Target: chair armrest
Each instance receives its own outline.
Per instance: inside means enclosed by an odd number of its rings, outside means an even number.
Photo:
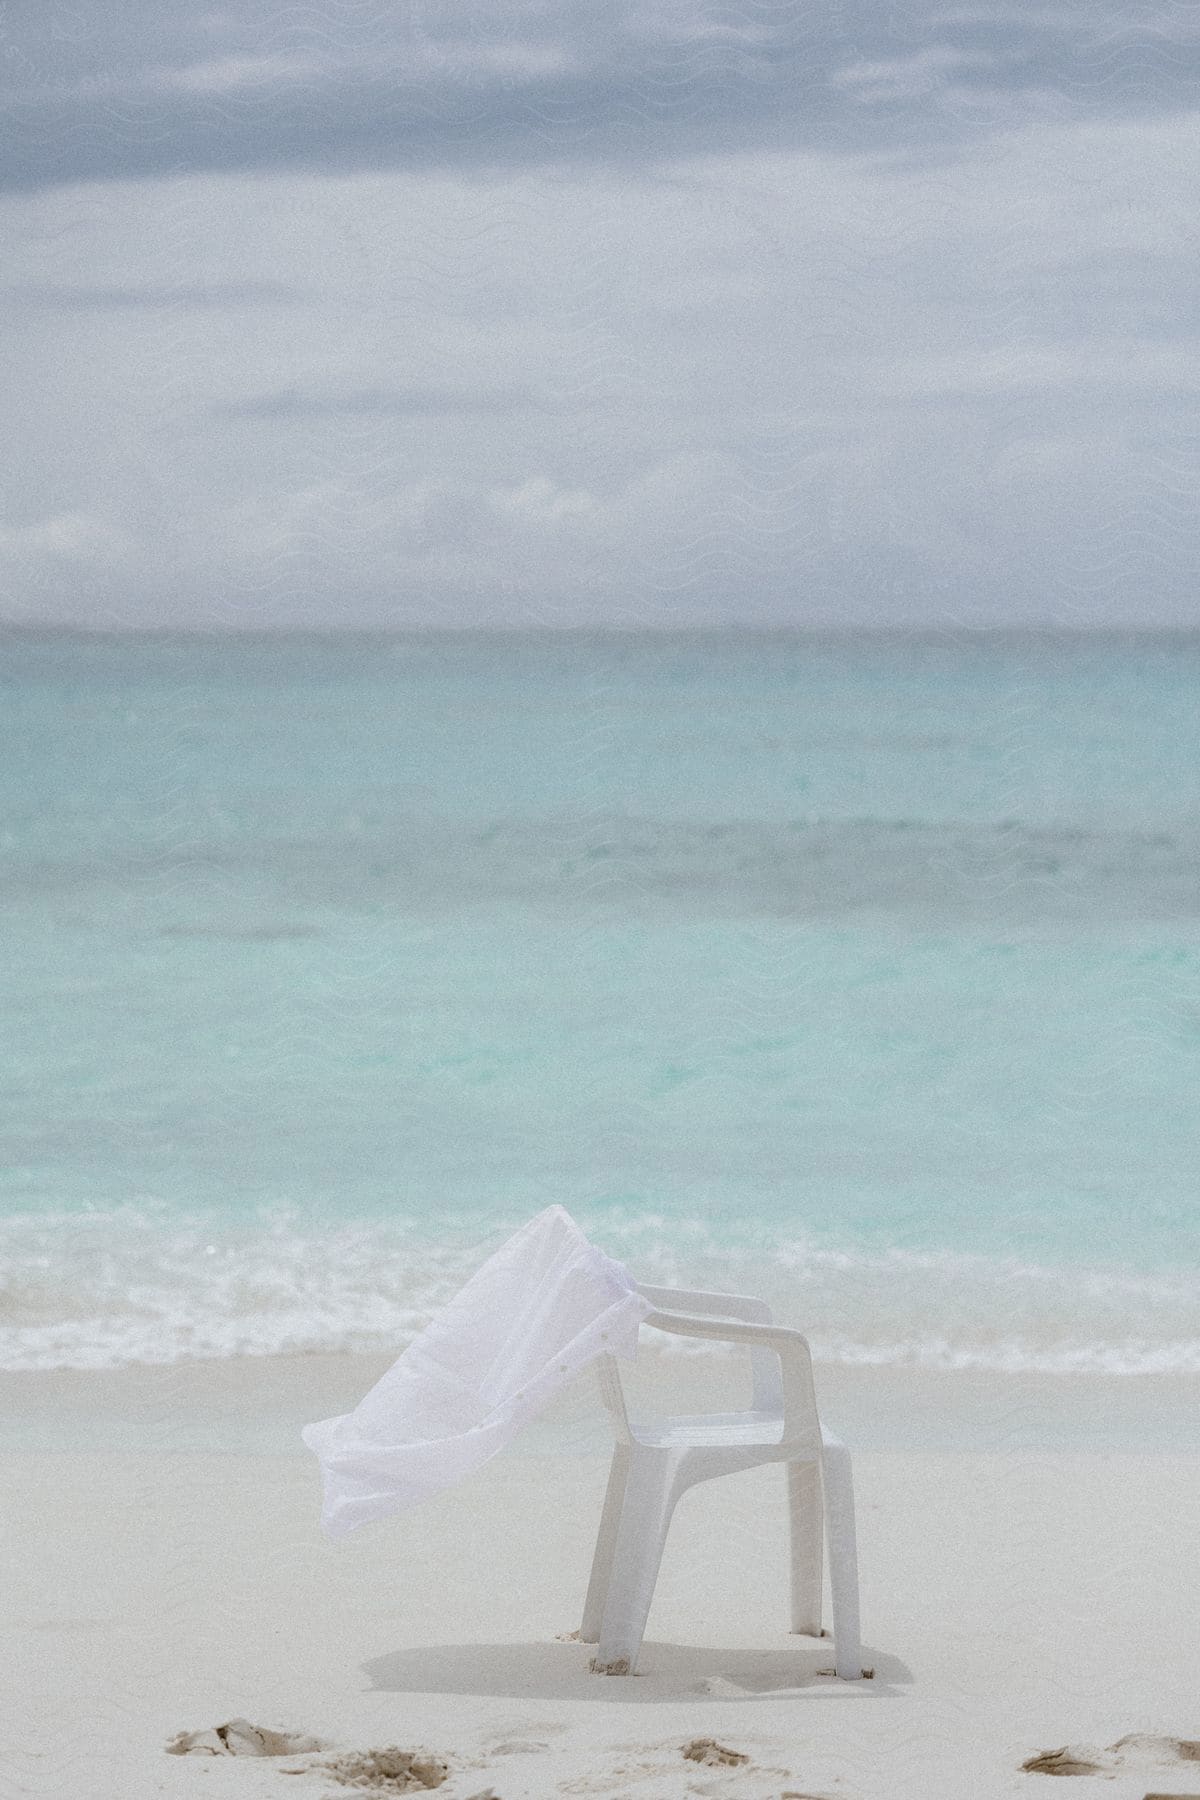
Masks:
[[[785,1442],[811,1437],[816,1451],[821,1447],[821,1429],[816,1407],[810,1347],[804,1335],[793,1328],[753,1321],[655,1309],[646,1316],[642,1323],[675,1335],[745,1345],[758,1352],[768,1351],[778,1358],[782,1376],[782,1404]],[[650,1299],[651,1291],[642,1290]]]
[[[680,1312],[692,1315],[714,1315],[753,1322],[770,1324],[772,1320],[771,1307],[764,1301],[755,1297],[717,1292],[659,1287],[638,1283],[638,1290],[651,1304],[672,1312]]]
[[[638,1284],[643,1297],[664,1311],[691,1315],[723,1317],[769,1325],[772,1321],[771,1308],[765,1301],[756,1297],[721,1292],[655,1287]],[[755,1346],[750,1352],[753,1386],[753,1403],[755,1410],[765,1413],[782,1411],[781,1373],[779,1361],[770,1349]]]
[[[733,1345],[771,1345],[773,1351],[787,1343],[800,1343],[808,1348],[808,1339],[788,1325],[771,1325],[760,1319],[739,1319],[729,1314],[706,1314],[654,1308],[642,1321],[642,1325],[651,1325],[661,1332],[675,1332],[675,1337],[714,1337],[718,1342]],[[653,1302],[653,1294],[645,1286],[641,1293]]]

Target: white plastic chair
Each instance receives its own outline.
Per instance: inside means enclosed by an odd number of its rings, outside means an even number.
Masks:
[[[749,1297],[638,1286],[655,1309],[644,1323],[680,1336],[749,1345],[752,1365],[752,1407],[744,1412],[631,1421],[616,1359],[606,1356],[600,1363],[601,1390],[612,1419],[616,1442],[580,1632],[581,1640],[598,1645],[592,1668],[609,1675],[634,1674],[673,1510],[682,1493],[699,1482],[776,1461],[787,1464],[791,1544],[791,1631],[820,1637],[825,1536],[828,1540],[836,1676],[848,1681],[862,1677],[857,1562],[851,1466],[847,1448],[820,1427],[809,1348],[801,1332],[774,1324],[767,1304]]]

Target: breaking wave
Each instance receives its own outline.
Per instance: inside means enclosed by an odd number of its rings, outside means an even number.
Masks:
[[[414,1222],[341,1222],[324,1228],[283,1213],[236,1226],[203,1218],[180,1222],[156,1207],[126,1207],[105,1212],[17,1216],[0,1224],[0,1369],[109,1369],[126,1365],[329,1352],[398,1352],[502,1237],[504,1231],[460,1221],[436,1241]],[[778,1317],[807,1331],[818,1360],[839,1364],[1014,1372],[1200,1373],[1200,1272],[1183,1268],[1139,1273],[1099,1267],[1057,1266],[937,1250],[832,1248],[794,1241],[737,1249],[716,1243],[702,1224],[644,1218],[617,1223],[582,1218],[597,1240],[649,1281],[763,1293],[774,1303]]]

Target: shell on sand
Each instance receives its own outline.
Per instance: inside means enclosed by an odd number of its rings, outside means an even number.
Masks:
[[[180,1733],[166,1745],[167,1753],[175,1755],[204,1755],[269,1757],[291,1755],[320,1750],[325,1747],[320,1740],[303,1734],[279,1731],[257,1726],[244,1719],[237,1718],[207,1730]]]

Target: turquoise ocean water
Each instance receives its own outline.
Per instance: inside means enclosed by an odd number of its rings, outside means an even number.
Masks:
[[[0,1037],[0,1368],[31,1368],[397,1345],[508,1228],[555,1200],[642,1274],[768,1289],[829,1360],[1016,1369],[1200,1370],[1200,640],[1184,637],[507,637],[111,639],[11,633],[0,639]]]

